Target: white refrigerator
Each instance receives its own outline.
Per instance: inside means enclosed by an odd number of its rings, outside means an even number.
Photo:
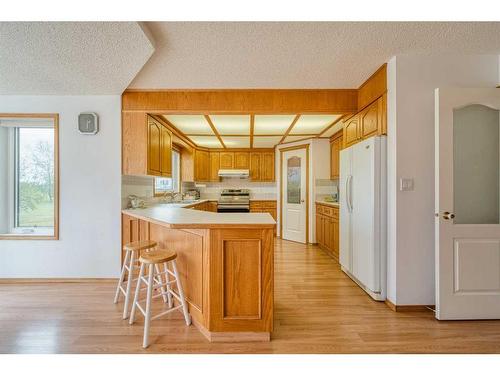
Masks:
[[[340,180],[339,184],[340,196],[340,262],[342,270],[361,287],[374,299],[383,301],[386,297],[386,211],[387,194],[386,189],[386,136],[376,136],[365,140],[345,149],[340,152]]]

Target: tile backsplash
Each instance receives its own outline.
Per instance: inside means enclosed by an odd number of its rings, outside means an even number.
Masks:
[[[220,182],[197,183],[197,185],[202,199],[218,199],[223,189],[250,189],[250,199],[257,199],[270,200],[277,199],[276,182],[252,182],[246,179],[225,179]],[[128,195],[135,195],[145,199],[147,201],[153,200],[153,185],[154,177],[142,176],[122,176],[122,208],[126,208],[128,203]]]
[[[315,182],[315,192],[316,194],[315,199],[318,200],[323,200],[326,196],[331,196],[336,193],[338,197],[338,185],[339,181],[337,180],[323,179],[316,179]]]
[[[253,182],[243,179],[226,179],[220,182],[200,183],[199,182],[198,187],[200,191],[202,199],[218,199],[220,192],[224,189],[250,189],[250,199],[267,199],[271,200],[277,198],[276,186],[276,182]]]

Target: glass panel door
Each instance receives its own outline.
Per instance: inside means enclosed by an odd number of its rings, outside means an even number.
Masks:
[[[499,111],[483,105],[475,104],[453,110],[453,176],[454,224],[499,224],[500,192],[500,154]]]

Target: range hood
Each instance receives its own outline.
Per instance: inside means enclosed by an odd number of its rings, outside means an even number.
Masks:
[[[220,169],[218,172],[218,176],[224,178],[238,178],[242,179],[250,177],[249,176],[249,170],[247,169]]]

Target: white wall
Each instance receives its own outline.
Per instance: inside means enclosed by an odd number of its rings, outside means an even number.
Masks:
[[[10,241],[0,241],[0,278],[13,277],[29,278],[48,277],[115,277],[119,274],[120,258],[120,204],[121,166],[120,96],[0,96],[0,113],[59,113],[60,169],[60,237],[59,241],[34,241],[26,240]],[[96,136],[80,135],[77,130],[77,117],[79,112],[92,111],[99,115],[100,131]]]
[[[330,144],[328,139],[307,139],[309,140],[294,142],[276,147],[275,163],[276,167],[276,181],[277,203],[278,216],[277,225],[277,235],[281,237],[280,228],[280,193],[280,181],[281,177],[280,164],[280,160],[281,154],[280,149],[299,145],[309,144],[309,169],[310,173],[308,182],[309,186],[309,243],[316,243],[315,236],[315,209],[316,185],[315,183],[316,179],[330,179]]]
[[[497,55],[447,56],[398,56],[390,60],[388,66],[388,243],[388,295],[390,300],[398,305],[415,304],[434,304],[434,118],[434,88],[452,86],[465,87],[493,87],[498,83],[499,67],[499,59]],[[414,178],[414,191],[402,192],[398,190],[398,180],[402,177]]]

